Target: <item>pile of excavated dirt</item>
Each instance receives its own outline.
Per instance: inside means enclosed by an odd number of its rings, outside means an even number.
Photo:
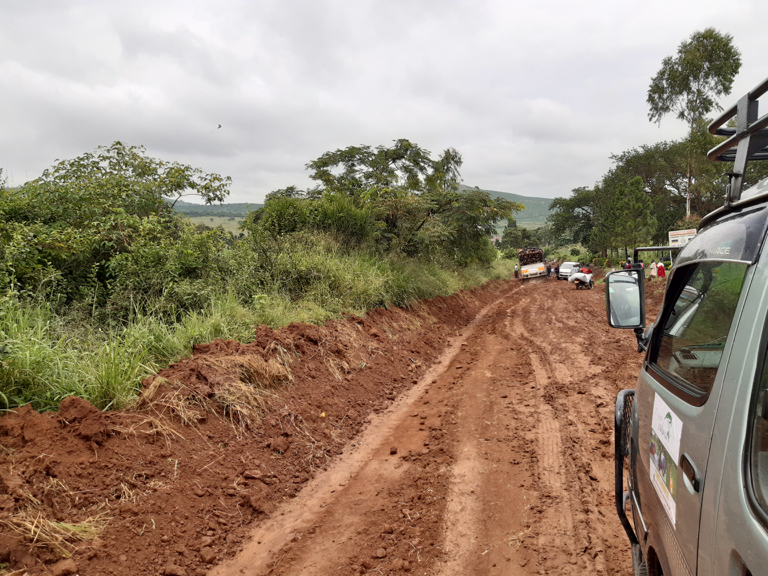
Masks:
[[[364,317],[350,317],[320,326],[293,324],[279,330],[257,327],[255,340],[248,344],[219,340],[195,347],[192,355],[145,381],[144,393],[132,409],[104,414],[79,398],[66,398],[58,413],[38,413],[26,405],[0,417],[0,562],[13,573],[68,575],[206,574],[210,568],[237,553],[249,533],[291,499],[360,433],[365,423],[418,381],[459,329],[467,325],[484,306],[510,294],[519,287],[510,281],[496,281],[474,290],[417,304],[411,309],[374,310]],[[441,481],[426,469],[413,478],[415,483],[430,484]],[[422,451],[405,455],[418,459]]]

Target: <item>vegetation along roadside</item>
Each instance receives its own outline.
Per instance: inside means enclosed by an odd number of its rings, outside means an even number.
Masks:
[[[327,153],[307,165],[318,186],[306,192],[290,187],[270,193],[264,205],[248,213],[240,227],[247,235],[192,224],[171,208],[183,195],[196,194],[209,204],[220,202],[229,194],[230,178],[147,156],[145,149],[117,142],[77,158],[57,163],[35,180],[13,189],[0,186],[0,407],[10,409],[30,402],[38,410],[55,409],[63,398],[76,394],[102,409],[123,408],[135,398],[142,378],[190,353],[193,345],[219,338],[251,341],[255,325],[265,324],[274,328],[296,321],[319,323],[346,313],[361,314],[374,307],[406,306],[418,299],[444,295],[509,274],[511,262],[499,260],[489,240],[498,221],[511,218],[523,206],[477,189],[459,191],[461,155],[450,148],[435,160],[429,152],[406,140],[398,140],[390,147],[357,146]]]

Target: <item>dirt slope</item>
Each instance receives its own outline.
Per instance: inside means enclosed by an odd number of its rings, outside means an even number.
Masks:
[[[38,414],[26,407],[0,419],[0,559],[20,574],[340,574],[375,573],[456,574],[625,574],[631,571],[628,548],[615,515],[612,494],[612,416],[615,391],[633,385],[639,362],[632,334],[606,328],[602,290],[578,291],[562,281],[524,286],[507,280],[446,299],[437,299],[410,310],[380,311],[320,327],[293,325],[276,332],[261,327],[253,344],[218,342],[196,348],[194,356],[160,374],[136,410],[104,415],[78,400],[65,401],[59,414]],[[259,387],[262,419],[255,421],[239,393]],[[86,520],[101,532],[70,534],[60,532],[62,523],[85,525]],[[44,534],[45,519],[60,523]]]

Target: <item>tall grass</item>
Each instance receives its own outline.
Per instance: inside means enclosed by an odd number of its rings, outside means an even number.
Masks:
[[[512,262],[499,260],[490,267],[452,269],[424,261],[351,252],[332,242],[320,242],[295,249],[277,264],[276,277],[301,274],[303,290],[299,296],[278,282],[273,286],[260,286],[258,292],[241,278],[234,278],[211,293],[208,304],[200,310],[189,312],[172,322],[148,305],[138,306],[127,321],[111,324],[71,313],[57,313],[42,299],[21,300],[11,297],[0,298],[0,408],[10,409],[29,402],[38,410],[56,409],[63,398],[72,395],[83,397],[101,409],[122,409],[137,396],[143,378],[190,354],[194,344],[224,338],[247,342],[252,339],[255,326],[263,324],[276,328],[295,322],[321,323],[346,313],[362,314],[371,308],[394,305],[406,306],[419,299],[451,294],[495,278],[510,277]]]

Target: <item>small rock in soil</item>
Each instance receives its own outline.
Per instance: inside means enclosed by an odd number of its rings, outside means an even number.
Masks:
[[[258,497],[254,496],[250,498],[249,502],[251,506],[257,513],[270,514],[275,511],[276,507],[275,503],[270,500],[265,499]]]
[[[77,565],[73,559],[66,559],[58,562],[51,567],[51,573],[55,576],[69,576],[77,573],[78,570]]]
[[[290,447],[289,441],[285,438],[281,437],[271,443],[271,447],[273,450],[282,454],[286,453]]]
[[[200,550],[200,556],[202,561],[207,564],[213,564],[216,560],[216,555],[213,549],[209,547],[205,547]]]
[[[169,564],[164,567],[163,572],[164,576],[187,576],[187,572],[183,567],[173,564]]]
[[[376,552],[375,556],[379,558],[382,558],[386,557],[387,553],[386,549],[384,548],[379,548]]]
[[[397,454],[398,449],[396,446],[392,446],[390,449],[390,455],[394,455]]]

